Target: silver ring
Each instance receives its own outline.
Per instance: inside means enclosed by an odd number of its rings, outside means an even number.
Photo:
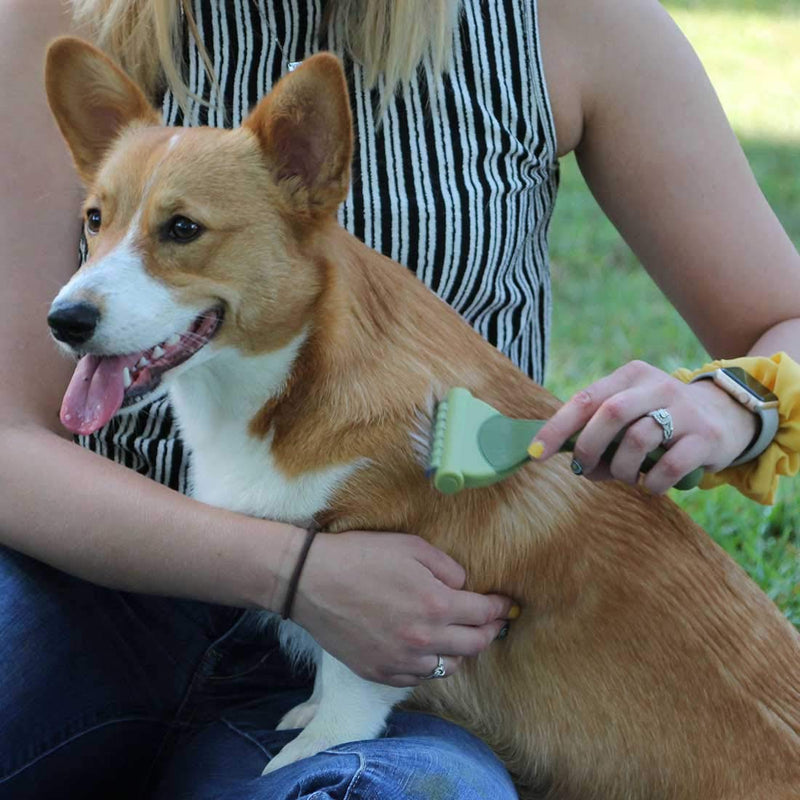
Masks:
[[[422,680],[428,680],[442,678],[446,677],[446,671],[443,657],[440,655],[437,656],[438,661],[436,666],[432,672],[426,676],[422,676]]]
[[[662,443],[666,444],[672,439],[674,432],[673,420],[669,411],[663,407],[647,413],[646,415],[658,423],[662,430]]]

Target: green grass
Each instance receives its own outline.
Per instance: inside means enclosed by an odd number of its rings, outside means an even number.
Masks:
[[[640,358],[667,369],[703,363],[708,357],[678,314],[664,299],[587,191],[573,158],[562,161],[562,182],[551,235],[554,297],[553,337],[547,386],[562,398],[633,358]],[[800,0],[674,0],[665,5],[701,56],[762,188],[793,241],[800,246]],[[769,509],[758,505],[728,487],[706,492],[672,493],[676,500],[724,547],[767,592],[794,624],[800,627],[800,477],[782,484],[777,504]]]

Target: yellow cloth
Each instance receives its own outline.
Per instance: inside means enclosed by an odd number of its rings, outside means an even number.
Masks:
[[[691,371],[685,368],[678,369],[672,374],[686,383],[698,375],[717,368],[737,366],[742,368],[778,396],[779,428],[771,445],[756,459],[736,467],[730,467],[713,474],[707,473],[701,482],[700,487],[707,490],[728,482],[743,494],[765,505],[773,504],[780,475],[795,475],[800,469],[800,366],[785,353],[781,352],[769,357],[745,357],[729,360],[714,361],[697,370]]]

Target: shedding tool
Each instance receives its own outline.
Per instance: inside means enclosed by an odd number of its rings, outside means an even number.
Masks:
[[[452,388],[436,408],[432,437],[428,473],[437,490],[445,494],[455,494],[463,489],[487,486],[500,481],[512,474],[531,459],[527,449],[547,420],[512,419],[503,415],[490,405],[476,398],[466,388]],[[696,487],[705,473],[701,467],[684,477],[675,487],[684,490]],[[642,468],[645,473],[667,452],[664,448],[658,447],[647,455]],[[601,458],[609,462],[617,449],[622,433],[609,446]],[[575,445],[577,434],[563,444],[561,451],[571,452]]]

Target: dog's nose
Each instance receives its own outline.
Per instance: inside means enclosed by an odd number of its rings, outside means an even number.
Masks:
[[[86,302],[78,302],[76,303],[60,303],[52,307],[48,316],[47,320],[53,335],[56,339],[70,346],[76,346],[87,342],[93,335],[100,317],[100,310],[95,306]]]

